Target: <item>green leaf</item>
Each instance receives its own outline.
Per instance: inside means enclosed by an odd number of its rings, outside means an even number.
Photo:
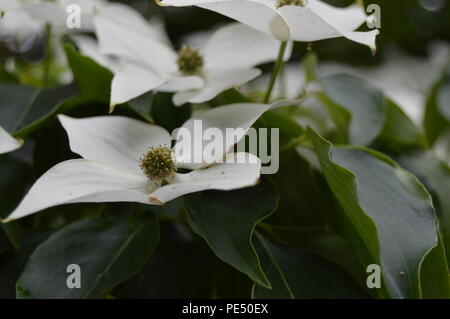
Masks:
[[[97,219],[81,220],[63,228],[37,247],[26,264],[25,268],[16,285],[18,298],[100,298],[111,288],[133,276],[141,269],[152,254],[159,240],[159,227],[154,217],[131,224],[126,219],[118,223]],[[70,274],[65,271],[70,264],[79,264],[81,271],[81,289],[69,289],[65,283]]]
[[[427,299],[450,299],[450,280],[444,245],[439,235],[439,241],[438,246],[435,247],[428,253],[423,262],[420,271],[421,286],[422,294],[422,298]]]
[[[327,181],[368,250],[370,255],[366,262],[379,264],[382,268],[384,281],[391,297],[398,298],[418,298],[422,296],[420,277],[420,268],[426,255],[438,244],[438,236],[437,221],[430,197],[423,186],[409,173],[402,169],[386,156],[367,149],[335,147],[311,130],[309,134],[313,142]],[[448,271],[445,264],[441,263],[436,265],[442,271]],[[433,284],[440,285],[439,281]]]
[[[41,125],[47,119],[55,113],[62,103],[76,94],[77,90],[75,86],[70,85],[52,89],[37,89],[25,86],[10,84],[0,84],[0,105],[3,105],[0,109],[0,125],[6,130],[17,137],[23,137],[29,134]]]
[[[273,180],[279,191],[280,195],[280,202],[276,211],[269,219],[271,223],[280,225],[299,226],[305,227],[309,226],[318,227],[326,227],[327,223],[326,216],[332,212],[330,197],[320,189],[320,181],[321,177],[316,173],[310,164],[297,153],[295,149],[280,154],[280,167],[278,172],[273,176]]]
[[[213,106],[219,106],[237,103],[250,103],[254,102],[254,101],[236,89],[232,88],[223,92],[213,99],[211,102]]]
[[[45,231],[32,232],[26,233],[23,237],[20,251],[10,250],[0,256],[0,298],[3,299],[5,298],[12,299],[16,297],[15,284],[21,273],[29,257],[35,248],[49,236],[52,231],[45,230]]]
[[[151,116],[156,124],[161,126],[170,132],[177,128],[181,127],[184,122],[190,117],[191,113],[191,108],[190,104],[188,104],[178,107],[173,104],[172,99],[173,94],[169,93],[159,92],[154,94],[151,103]]]
[[[363,80],[347,75],[335,75],[320,79],[324,90],[324,95],[319,95],[326,106],[331,116],[341,132],[348,131],[348,140],[349,144],[361,146],[368,146],[374,144],[381,148],[385,148],[391,151],[398,152],[417,147],[426,147],[426,140],[421,130],[408,117],[401,108],[388,98],[384,96],[382,92]]]
[[[275,110],[274,111],[270,111],[263,114],[262,118],[266,127],[271,128],[279,128],[281,137],[293,139],[291,138],[297,138],[303,135],[304,131],[303,127],[290,117]]]
[[[264,223],[260,223],[258,229],[264,236],[272,241],[288,246],[301,248],[318,255],[334,263],[350,274],[358,282],[365,284],[367,274],[359,262],[357,252],[348,239],[331,230],[317,227],[286,226],[272,225]]]
[[[196,193],[185,197],[185,207],[189,222],[194,232],[204,238],[213,251],[220,259],[246,274],[253,280],[266,287],[270,286],[265,274],[260,267],[258,257],[251,243],[252,233],[257,223],[272,214],[278,203],[278,196],[274,187],[268,180],[254,187],[231,191],[211,191]]]
[[[267,274],[272,285],[272,289],[268,289],[255,284],[253,291],[253,298],[258,299],[268,299],[289,298],[296,299],[319,298],[369,298],[368,294],[346,273],[336,265],[324,259],[319,256],[299,248],[292,248],[276,244],[258,236],[259,241],[256,246],[261,259],[262,266]]]
[[[64,44],[64,49],[71,69],[73,73],[74,79],[80,89],[81,96],[87,99],[109,103],[110,99],[110,92],[111,82],[113,78],[113,73],[109,70],[100,65],[90,58],[82,55],[78,52],[72,44]]]
[[[23,197],[31,184],[34,180],[34,172],[32,166],[28,163],[16,157],[16,154],[27,152],[28,148],[24,148],[12,153],[6,154],[0,156],[0,192],[1,196],[0,205],[0,218],[4,218],[9,215]]]
[[[206,258],[198,243],[194,240],[192,232],[183,225],[172,223],[161,223],[161,240],[153,255],[138,274],[114,290],[113,295],[122,298],[209,298],[211,295],[211,285],[210,270],[208,266]]]
[[[437,141],[440,135],[450,127],[450,105],[448,100],[450,93],[450,65],[447,65],[441,77],[433,87],[427,100],[423,124],[428,141],[432,145]]]
[[[450,125],[450,81],[447,81],[442,87],[439,92],[437,99],[437,103],[438,109],[440,112]]]
[[[20,224],[16,221],[14,221],[9,223],[0,225],[9,240],[15,249],[19,251],[20,250],[21,242],[21,231]]]
[[[111,83],[114,75],[110,70],[100,65],[89,57],[81,55],[71,43],[64,44],[64,48],[68,61],[73,73],[74,79],[80,89],[81,96],[85,101],[98,102],[104,103],[104,112],[106,113],[109,108],[110,98]],[[130,110],[144,120],[151,122],[149,107],[150,107],[150,98],[153,93],[149,93],[136,98],[128,103],[116,107],[126,111]]]
[[[447,252],[447,258],[450,258],[450,197],[448,196],[450,188],[450,169],[446,164],[442,162],[430,151],[421,151],[403,155],[397,159],[401,166],[415,174],[419,179],[427,188],[433,196],[433,203],[438,215],[445,245]]]

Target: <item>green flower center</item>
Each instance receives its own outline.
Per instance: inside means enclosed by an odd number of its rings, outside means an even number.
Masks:
[[[305,5],[305,1],[303,0],[277,0],[276,7],[279,8],[283,7],[284,6],[290,5],[295,6],[299,6],[303,7]]]
[[[170,148],[158,146],[159,147],[153,147],[146,153],[144,157],[140,159],[140,166],[142,170],[148,178],[154,182],[162,182],[167,181],[167,179],[173,176],[175,169],[175,164],[172,158],[172,153]]]
[[[198,50],[190,48],[189,46],[183,45],[180,50],[178,54],[177,61],[178,67],[180,72],[187,75],[191,75],[199,72],[203,66],[203,59]]]

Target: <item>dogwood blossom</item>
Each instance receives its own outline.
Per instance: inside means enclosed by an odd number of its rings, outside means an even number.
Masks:
[[[1,154],[13,151],[22,146],[23,142],[23,141],[14,138],[9,134],[1,127],[0,128],[0,154]]]
[[[0,37],[13,37],[20,43],[22,43],[30,37],[43,31],[45,27],[45,23],[44,22],[30,16],[30,14],[26,11],[25,6],[28,4],[34,3],[30,0],[3,0],[0,4]]]
[[[71,150],[84,158],[69,160],[56,165],[39,178],[19,205],[5,221],[23,217],[53,206],[71,203],[90,202],[137,202],[147,204],[162,204],[185,194],[209,189],[230,190],[254,185],[258,180],[260,175],[261,161],[255,155],[241,152],[233,153],[233,145],[243,137],[249,128],[271,105],[261,104],[233,104],[212,109],[190,119],[181,127],[194,135],[192,120],[201,120],[204,128],[215,128],[224,132],[229,128],[241,128],[235,140],[225,139],[221,155],[227,160],[214,163],[205,163],[198,165],[189,173],[180,173],[176,170],[181,167],[193,167],[186,160],[186,154],[171,151],[171,136],[165,129],[126,117],[109,115],[82,119],[75,119],[61,114],[58,118],[68,134]],[[203,147],[193,147],[191,152],[201,152]],[[173,150],[184,141],[178,140]]]
[[[277,41],[247,26],[235,23],[223,27],[214,32],[205,45],[198,49],[185,45],[178,52],[173,49],[170,43],[162,38],[151,24],[146,21],[135,11],[113,5],[100,9],[95,18],[96,34],[99,41],[99,52],[104,55],[118,57],[123,61],[127,61],[115,73],[111,89],[111,106],[126,102],[148,91],[153,90],[169,92],[176,92],[173,98],[176,105],[181,105],[187,102],[198,103],[204,102],[214,98],[217,94],[234,86],[242,84],[260,75],[261,71],[253,67],[259,64],[276,60],[279,45]],[[111,70],[117,69],[117,65],[112,65]],[[105,60],[99,62],[104,64]]]
[[[105,4],[106,0],[57,0],[53,1],[33,0],[2,0],[2,4],[0,4],[0,11],[3,15],[0,19],[0,33],[3,35],[16,36],[20,42],[32,35],[44,32],[47,24],[51,26],[52,35],[57,36],[93,30],[93,13],[96,8]],[[80,28],[70,28],[67,24],[67,19],[69,15],[68,8],[72,5],[76,5],[80,10]]]
[[[161,5],[180,6],[196,6],[219,13],[243,23],[283,41],[291,40],[307,42],[339,37],[344,37],[355,42],[366,45],[375,50],[375,38],[379,31],[360,32],[354,31],[368,19],[361,5],[355,4],[345,8],[334,7],[318,0],[157,0]]]

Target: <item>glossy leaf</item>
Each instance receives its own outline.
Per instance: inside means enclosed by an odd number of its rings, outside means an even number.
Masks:
[[[415,174],[427,188],[433,196],[433,203],[440,220],[440,224],[443,234],[443,239],[446,245],[448,259],[450,255],[450,197],[448,196],[450,188],[450,169],[446,164],[442,162],[430,151],[419,151],[408,154],[406,154],[398,158],[400,165]]]
[[[69,44],[65,44],[64,49],[76,83],[79,85],[81,95],[85,98],[109,103],[110,95],[110,88],[113,75],[111,71],[101,66],[89,57],[81,55],[80,53],[76,51],[73,45]]]
[[[39,89],[13,84],[0,84],[0,105],[3,105],[0,109],[0,125],[9,132],[17,137],[22,137],[27,135],[37,128],[47,119],[52,116],[63,102],[74,96],[77,92],[77,88],[71,85],[50,89]]]
[[[31,256],[24,270],[17,283],[17,298],[100,298],[110,289],[133,276],[141,269],[152,254],[159,240],[159,227],[154,217],[131,224],[126,219],[119,223],[96,219],[81,220],[63,228],[37,247]],[[66,282],[69,275],[66,270],[70,264],[79,265],[81,272],[81,288],[75,289],[69,289]]]
[[[402,169],[387,157],[369,150],[349,147],[345,148],[335,147],[312,131],[308,131],[313,142],[325,176],[331,188],[368,249],[373,263],[381,265],[383,273],[383,279],[391,296],[395,298],[416,298],[422,296],[420,280],[420,268],[425,257],[438,243],[438,232],[436,218],[430,197],[423,186],[409,173]],[[449,273],[445,263],[434,265],[443,273]],[[442,282],[435,282],[439,286]]]
[[[371,85],[363,80],[347,75],[335,75],[320,79],[326,96],[321,98],[325,104],[339,129],[344,131],[348,130],[348,143],[352,145],[367,146],[374,144],[380,145],[392,151],[402,151],[406,149],[417,147],[426,147],[425,137],[421,131],[394,102],[383,95],[381,91]]]
[[[190,195],[185,197],[185,206],[189,223],[194,231],[204,238],[213,251],[220,259],[246,274],[253,280],[266,287],[270,285],[259,263],[258,257],[250,241],[256,223],[272,214],[277,205],[278,197],[273,186],[268,180],[256,186],[233,191],[209,191]]]
[[[450,96],[450,66],[447,67],[442,76],[432,89],[430,94],[427,100],[424,119],[424,128],[430,144],[434,144],[442,133],[446,130],[450,128],[450,104],[449,100]]]
[[[318,298],[322,299],[333,298],[369,298],[368,294],[346,273],[336,265],[314,254],[299,248],[292,248],[274,243],[260,237],[258,237],[259,242],[256,245],[258,252],[261,257],[262,266],[267,274],[272,285],[272,289],[268,289],[255,284],[253,291],[253,298],[260,299],[275,299],[282,298],[303,299]]]
[[[115,296],[126,298],[207,298],[211,296],[212,290],[211,280],[206,257],[193,237],[191,232],[183,225],[162,222],[161,227],[161,240],[153,255],[138,274],[119,287],[114,292]]]

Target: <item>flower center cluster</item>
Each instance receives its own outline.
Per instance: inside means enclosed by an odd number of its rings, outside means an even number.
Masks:
[[[150,149],[141,160],[140,166],[143,171],[148,178],[154,182],[158,182],[163,181],[172,176],[175,170],[175,164],[172,158],[171,149],[167,147],[158,146]]]
[[[279,8],[287,5],[298,6],[302,6],[302,8],[305,4],[305,1],[303,0],[277,0],[276,7]]]
[[[203,59],[198,50],[193,49],[186,45],[183,45],[178,54],[177,62],[178,66],[180,72],[187,75],[191,75],[199,72],[203,66]]]

